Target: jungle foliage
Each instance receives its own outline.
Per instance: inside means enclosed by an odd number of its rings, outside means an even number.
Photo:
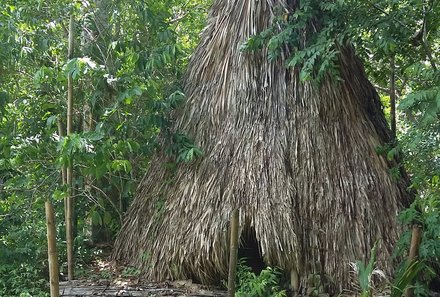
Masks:
[[[159,131],[168,132],[170,159],[189,161],[197,153],[190,140],[178,135],[176,131],[168,131],[169,113],[184,100],[180,87],[180,78],[204,22],[207,2],[178,1],[85,1],[79,2],[3,1],[0,13],[0,107],[1,111],[0,132],[0,295],[5,297],[20,295],[45,296],[47,291],[47,250],[44,220],[44,203],[48,198],[54,202],[57,214],[60,261],[65,264],[65,240],[63,202],[68,190],[62,185],[60,170],[65,164],[73,164],[74,170],[76,254],[78,268],[94,253],[84,244],[110,242],[121,224],[122,216],[130,202],[135,188],[148,165],[149,157],[159,146],[155,139]],[[74,81],[74,133],[67,138],[58,132],[65,127],[67,76],[70,72]],[[70,13],[75,17],[75,47],[73,59],[67,60],[67,30]]]
[[[77,267],[84,265],[94,252],[87,245],[93,232],[99,241],[111,241],[121,225],[123,215],[131,201],[136,187],[148,167],[150,158],[156,149],[164,150],[174,162],[190,162],[202,153],[185,134],[168,129],[174,112],[185,99],[180,80],[204,23],[209,2],[200,0],[69,1],[1,0],[0,16],[0,296],[47,296],[47,248],[45,235],[44,203],[48,198],[54,202],[57,215],[60,261],[65,264],[65,241],[63,200],[68,190],[61,183],[60,171],[63,165],[73,164],[75,175],[75,222]],[[340,45],[351,44],[362,59],[370,79],[380,94],[386,115],[391,119],[390,94],[395,93],[397,100],[397,140],[381,150],[390,159],[399,159],[410,175],[416,199],[412,205],[400,215],[402,223],[409,226],[416,223],[423,227],[423,237],[419,257],[427,268],[419,272],[416,295],[426,296],[429,283],[440,269],[440,73],[440,3],[435,0],[361,0],[335,0],[331,1],[303,0],[298,10],[291,14],[280,9],[272,28],[252,37],[242,46],[242,50],[259,50],[265,45],[268,49],[268,59],[281,59],[287,51],[286,67],[301,66],[300,79],[319,82],[326,78],[340,79],[337,62]],[[66,138],[57,131],[65,125],[67,78],[69,72],[74,78],[74,134]],[[76,18],[75,59],[67,60],[67,28],[70,13]],[[410,231],[403,233],[395,254],[405,256],[408,251]],[[304,29],[313,33],[308,41],[299,38]],[[167,136],[164,144],[155,140],[159,132]],[[311,26],[318,18],[321,29]],[[395,84],[391,87],[390,76],[395,76]],[[244,278],[255,277],[244,271]],[[252,279],[253,290],[260,290]]]

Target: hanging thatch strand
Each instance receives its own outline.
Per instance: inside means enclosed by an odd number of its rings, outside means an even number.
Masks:
[[[303,281],[311,273],[324,273],[332,277],[340,288],[348,286],[349,262],[365,259],[377,238],[382,242],[378,255],[380,268],[390,272],[392,247],[398,234],[396,214],[408,200],[405,181],[395,182],[389,171],[394,164],[376,153],[376,148],[391,139],[377,94],[366,78],[361,64],[350,49],[342,50],[340,61],[343,83],[324,82],[319,88],[310,83],[300,83],[296,69],[285,69],[283,61],[269,62],[264,52],[244,53],[238,49],[250,36],[267,28],[274,16],[274,7],[286,4],[281,0],[216,0],[200,43],[193,56],[186,75],[185,88],[188,100],[180,114],[176,116],[175,129],[187,133],[204,152],[204,156],[193,165],[180,165],[172,175],[165,167],[166,156],[159,154],[152,160],[151,167],[139,186],[137,194],[115,244],[114,258],[140,268],[148,278],[157,280],[194,277],[206,283],[227,276],[228,250],[228,223],[231,210],[240,206],[241,230],[254,229],[265,263],[282,267],[289,271],[294,267]]]

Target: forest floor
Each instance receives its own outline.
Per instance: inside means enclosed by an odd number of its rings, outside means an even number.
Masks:
[[[171,281],[159,282],[151,282],[139,276],[139,270],[132,267],[119,266],[109,260],[110,249],[96,256],[87,264],[80,265],[80,269],[76,270],[76,279],[73,281],[60,281],[60,297],[89,297],[93,296],[108,297],[118,296],[123,297],[129,296],[138,297],[154,297],[158,296],[165,297],[223,297],[227,296],[226,291],[215,288],[210,288],[194,283],[190,280]],[[431,292],[429,296],[440,297],[440,293]],[[65,275],[61,275],[62,280]]]
[[[130,267],[125,267],[117,266],[108,260],[108,256],[95,257],[89,264],[83,266],[77,275],[77,279],[73,281],[60,281],[60,296],[66,297],[111,296],[130,296],[141,297],[170,296],[207,297],[226,296],[226,292],[213,288],[209,288],[194,283],[190,280],[174,281],[154,283],[140,277],[137,269]]]

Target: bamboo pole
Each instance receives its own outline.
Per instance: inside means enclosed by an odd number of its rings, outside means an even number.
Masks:
[[[415,224],[414,223],[412,230],[410,249],[408,257],[408,265],[410,265],[418,256],[419,249],[422,237],[422,229],[419,225]],[[408,297],[413,297],[414,295],[414,288],[411,286],[406,289],[405,296]]]
[[[68,165],[66,172],[66,179],[68,190],[68,194],[66,198],[66,232],[67,252],[67,256],[68,278],[69,281],[74,279],[74,246],[73,231],[73,216],[72,218],[73,208],[72,188],[73,182],[73,165],[71,160]],[[71,135],[72,131],[73,102],[73,81],[72,76],[70,73],[68,76],[68,87],[67,110],[67,136]],[[73,25],[74,21],[73,19],[73,15],[71,15],[69,25],[69,34],[68,55],[68,59],[73,59],[73,53],[74,41],[73,36],[74,32]]]
[[[47,229],[48,255],[49,271],[50,293],[50,297],[59,297],[59,277],[58,262],[56,244],[56,237],[55,222],[53,205],[50,201],[46,201],[45,204],[46,219]]]
[[[229,263],[228,286],[228,297],[235,297],[235,284],[236,272],[238,252],[238,245],[239,239],[238,235],[239,221],[239,212],[238,207],[232,211],[231,215],[230,224],[231,228],[230,233],[230,252]]]

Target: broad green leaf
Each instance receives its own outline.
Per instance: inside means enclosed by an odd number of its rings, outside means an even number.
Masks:
[[[110,213],[106,211],[105,213],[104,211],[104,218],[103,220],[104,224],[109,225],[112,219],[111,213]]]
[[[90,215],[91,215],[92,222],[94,225],[101,226],[103,222],[102,223],[102,219],[100,213],[98,211],[94,210],[95,211],[92,211]]]

